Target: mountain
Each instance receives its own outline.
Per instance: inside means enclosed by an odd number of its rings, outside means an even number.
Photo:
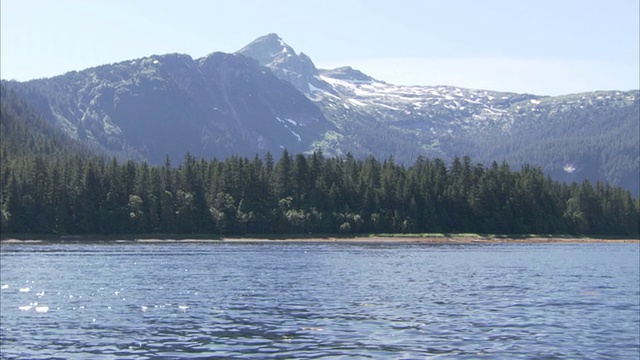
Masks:
[[[604,181],[627,188],[637,195],[640,182],[639,148],[640,128],[639,91],[601,91],[553,97],[444,86],[403,86],[386,83],[347,66],[335,69],[317,69],[312,60],[303,53],[297,53],[275,33],[257,39],[233,54],[213,53],[200,59],[178,54],[156,55],[22,83],[3,81],[4,86],[31,103],[46,119],[77,139],[105,152],[122,157],[161,163],[166,156],[179,161],[187,151],[195,156],[224,158],[232,154],[248,156],[270,152],[278,155],[283,147],[294,153],[319,149],[328,155],[352,155],[361,159],[371,154],[378,158],[394,157],[397,162],[409,164],[421,156],[447,159],[468,155],[487,166],[494,161],[506,161],[516,168],[527,163],[541,167],[555,179],[569,181]]]
[[[349,152],[359,158],[372,154],[381,159],[392,155],[399,161],[410,162],[421,156],[450,159],[455,156],[470,155],[480,162],[505,161],[516,166],[531,164],[541,166],[555,179],[567,181],[604,181],[625,187],[637,195],[640,187],[640,161],[639,156],[640,130],[639,91],[602,91],[554,97],[470,89],[448,86],[398,86],[378,80],[348,66],[330,70],[317,70],[309,58],[302,53],[298,55],[275,34],[269,34],[256,40],[237,52],[254,58],[281,79],[290,82],[321,108],[326,117],[336,125],[337,131],[327,133],[315,146],[330,154],[341,155]]]
[[[445,86],[399,86],[352,75],[345,79],[344,72],[320,71],[320,79],[332,85],[332,91],[316,90],[309,96],[324,109],[326,114],[349,139],[343,142],[352,146],[338,148],[362,156],[371,152],[379,157],[388,154],[401,154],[403,159],[412,160],[419,156],[450,158],[454,156],[470,155],[480,162],[505,161],[517,166],[527,163],[541,166],[557,180],[580,181],[585,178],[603,180],[632,189],[638,189],[640,114],[638,102],[640,97],[638,91],[597,92],[551,97],[467,89]],[[371,132],[372,124],[385,130]],[[386,140],[391,136],[402,141],[398,142]]]
[[[101,66],[48,79],[33,80],[25,83],[3,82],[4,86],[30,102],[48,120],[66,131],[73,137],[105,152],[157,164],[163,162],[166,156],[179,162],[188,151],[195,156],[208,158],[229,156],[235,154],[251,156],[268,152],[280,153],[285,146],[292,152],[302,152],[310,148],[313,141],[334,127],[314,104],[290,84],[279,79],[252,59],[240,55],[215,53],[194,61],[189,55],[172,54],[150,57]]]

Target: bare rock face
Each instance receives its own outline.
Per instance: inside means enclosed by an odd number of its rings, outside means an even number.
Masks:
[[[306,54],[302,53],[298,54],[277,35],[272,33],[257,39],[241,49],[237,53],[257,60],[259,64],[268,68],[279,78],[290,83],[297,89],[305,94],[309,94],[313,87],[327,87],[318,79],[318,71],[312,61]]]

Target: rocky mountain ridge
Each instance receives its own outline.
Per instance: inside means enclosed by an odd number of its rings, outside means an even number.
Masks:
[[[23,83],[3,81],[5,87],[27,100],[50,121],[77,139],[102,151],[122,157],[161,163],[167,155],[178,163],[186,152],[206,158],[270,153],[277,155],[284,147],[293,153],[320,150],[329,155],[375,156],[382,159],[393,156],[396,162],[410,163],[420,156],[447,158],[468,155],[481,162],[506,161],[516,166],[526,163],[541,166],[556,179],[570,181],[599,180],[633,189],[638,184],[639,90],[595,92],[554,97],[444,86],[403,86],[386,83],[349,67],[328,70],[318,69],[307,55],[297,52],[274,33],[257,39],[234,54],[214,53],[197,60],[182,54],[155,55]]]

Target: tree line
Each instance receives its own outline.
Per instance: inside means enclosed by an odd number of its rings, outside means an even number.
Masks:
[[[638,236],[640,204],[629,192],[606,184],[588,182],[565,184],[547,178],[539,167],[524,166],[516,172],[508,164],[492,162],[488,167],[474,162],[468,157],[456,158],[448,164],[439,159],[418,158],[410,167],[395,163],[393,159],[379,160],[371,156],[363,160],[348,155],[344,157],[325,157],[320,153],[291,155],[285,149],[276,162],[272,155],[250,158],[235,156],[222,160],[203,160],[187,154],[181,164],[174,166],[167,160],[163,166],[69,153],[63,156],[39,155],[8,159],[4,148],[2,172],[2,233],[72,234],[201,234],[224,235],[263,234],[399,233],[579,234]]]
[[[540,168],[525,166],[515,172],[505,163],[473,164],[468,157],[453,159],[448,165],[444,160],[419,158],[409,166],[398,164],[391,158],[381,161],[372,156],[362,160],[352,157],[325,157],[321,153],[291,155],[285,150],[276,162],[270,154],[252,159],[237,156],[222,160],[197,159],[188,154],[180,166],[172,166],[168,160],[161,166],[96,156],[95,152],[48,123],[28,104],[0,86],[0,223],[2,233],[77,234],[237,234],[452,232],[469,232],[511,234],[540,233],[638,236],[639,202],[626,190],[601,183],[559,183],[545,176]]]

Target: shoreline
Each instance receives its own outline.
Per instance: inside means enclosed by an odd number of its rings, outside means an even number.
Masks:
[[[57,238],[40,239],[36,238],[31,239],[25,238],[21,239],[10,237],[0,240],[0,244],[85,244],[99,243],[132,244],[192,243],[321,243],[340,243],[373,244],[387,243],[434,244],[494,244],[517,243],[529,244],[548,243],[631,243],[640,244],[640,238],[595,238],[581,237],[543,236],[521,237],[515,236],[513,237],[454,236],[399,236],[321,237],[293,237],[287,238],[251,237],[191,238],[187,237],[165,238],[125,237],[120,238],[114,237],[76,236],[64,236]]]

